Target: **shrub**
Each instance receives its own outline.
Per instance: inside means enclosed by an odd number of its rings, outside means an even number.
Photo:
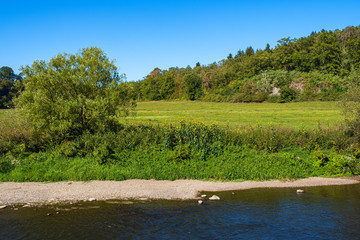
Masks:
[[[177,155],[183,156],[189,154],[192,149],[196,152],[200,154],[200,158],[204,160],[211,155],[219,155],[222,153],[223,143],[222,139],[224,138],[224,130],[215,124],[207,124],[203,122],[181,120],[179,125],[172,124],[168,124],[163,126],[163,141],[164,147],[168,149],[177,151],[179,154]],[[188,149],[182,145],[186,145],[190,148],[187,154],[184,154],[184,150]]]
[[[0,159],[0,173],[6,173],[10,172],[13,168],[13,166],[11,162],[12,161],[6,158],[4,159]]]
[[[52,59],[47,63],[44,61],[36,61],[30,66],[23,67],[21,72],[25,75],[24,82],[25,89],[19,97],[17,104],[18,108],[22,109],[28,119],[35,130],[57,136],[81,135],[86,132],[97,132],[107,128],[113,128],[117,124],[119,116],[127,116],[130,111],[134,109],[135,105],[130,99],[120,83],[122,79],[119,75],[116,67],[113,62],[108,59],[101,49],[92,47],[84,49],[78,54],[73,55],[69,54],[60,54]]]
[[[360,87],[353,87],[344,95],[340,104],[344,117],[345,123],[347,127],[349,135],[355,137],[359,142],[360,140],[360,97],[359,90],[360,92]]]
[[[238,93],[234,95],[232,99],[232,102],[235,103],[247,102],[251,102],[251,96],[250,94],[242,93]]]
[[[252,101],[255,102],[263,102],[268,98],[268,94],[265,92],[260,92],[255,94],[254,94],[252,98]]]
[[[315,167],[319,169],[321,174],[327,175],[331,175],[352,174],[358,174],[359,172],[359,168],[360,164],[357,160],[347,156],[341,155],[333,151],[329,151],[325,152],[319,149],[318,150],[313,152],[314,164],[313,162],[314,166]]]
[[[280,91],[280,101],[283,102],[289,102],[295,99],[296,97],[296,91],[291,88],[287,86],[283,86]]]
[[[266,100],[267,102],[272,103],[279,103],[281,101],[280,96],[276,95],[270,95]]]

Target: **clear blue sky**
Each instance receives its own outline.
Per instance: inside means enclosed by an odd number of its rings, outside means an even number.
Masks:
[[[307,36],[313,31],[342,29],[348,26],[360,26],[360,0],[326,1],[245,1],[219,0],[145,1],[135,0],[67,1],[30,1],[0,0],[0,66],[9,66],[18,74],[20,66],[31,64],[35,60],[48,60],[60,53],[77,53],[81,48],[95,46],[102,48],[110,59],[115,59],[120,73],[126,73],[129,81],[141,79],[156,67],[162,68],[194,66],[197,61],[205,65],[226,58],[229,53],[235,53],[252,45],[254,49],[264,49],[268,42],[273,48],[279,39],[286,37],[296,38]]]

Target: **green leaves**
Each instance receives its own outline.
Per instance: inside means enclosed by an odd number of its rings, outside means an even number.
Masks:
[[[35,130],[53,135],[60,135],[60,136],[81,134],[88,131],[93,132],[97,132],[110,127],[116,124],[120,116],[126,116],[133,110],[135,106],[122,90],[121,77],[118,73],[113,61],[109,61],[104,52],[98,48],[92,47],[83,49],[79,53],[74,55],[68,54],[59,54],[47,63],[44,61],[35,61],[31,66],[27,66],[22,69],[25,76],[24,82],[25,90],[18,99],[18,107],[21,108],[30,121]]]
[[[360,142],[360,100],[359,91],[360,89],[357,85],[356,87],[352,87],[343,97],[342,102],[341,100],[340,104],[346,125],[348,129],[348,133],[352,136],[356,137],[357,141]]]
[[[20,75],[16,75],[10,67],[4,66],[0,68],[0,109],[8,108],[12,108],[14,105],[13,100],[18,94],[18,93],[22,88],[22,83],[21,81],[22,79]]]
[[[184,76],[185,84],[185,91],[189,100],[194,100],[199,99],[202,94],[202,82],[200,76],[194,73],[191,73]]]

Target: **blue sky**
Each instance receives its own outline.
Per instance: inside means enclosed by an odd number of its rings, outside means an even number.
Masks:
[[[148,1],[135,0],[113,1],[108,0],[96,1],[32,1],[0,0],[0,66],[9,66],[18,74],[20,66],[31,64],[35,60],[48,60],[60,53],[77,53],[81,48],[93,46],[101,47],[110,59],[114,59],[120,73],[125,73],[129,81],[142,79],[156,67],[163,69],[176,66],[180,67],[193,66],[198,62],[205,65],[226,58],[229,53],[234,53],[251,45],[255,49],[264,49],[268,42],[273,48],[282,37],[296,38],[307,36],[313,31],[342,29],[348,26],[360,26],[360,0],[331,1],[243,1],[221,0]]]

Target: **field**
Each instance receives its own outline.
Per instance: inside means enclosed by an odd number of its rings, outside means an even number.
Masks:
[[[227,125],[234,127],[259,123],[266,125],[270,124],[278,126],[297,128],[313,128],[318,127],[319,123],[323,126],[328,127],[337,126],[342,119],[337,102],[311,102],[279,103],[261,103],[245,104],[223,103],[188,101],[160,102],[138,102],[135,115],[129,117],[124,121],[129,122],[136,122],[143,121],[155,123],[174,122],[184,119],[202,121],[209,123],[215,122],[221,125]],[[0,110],[0,119],[6,118],[19,119],[15,110]]]
[[[232,126],[247,125],[256,123],[278,125],[286,127],[303,128],[312,128],[317,127],[319,123],[323,126],[336,126],[342,118],[340,112],[337,102],[315,102],[277,103],[245,104],[222,103],[204,102],[195,102],[185,101],[183,102],[140,102],[137,107],[136,116],[128,118],[131,122],[138,120],[156,122],[162,122],[166,121],[171,122],[177,121],[182,118],[196,120],[200,120],[208,123],[215,122]]]

